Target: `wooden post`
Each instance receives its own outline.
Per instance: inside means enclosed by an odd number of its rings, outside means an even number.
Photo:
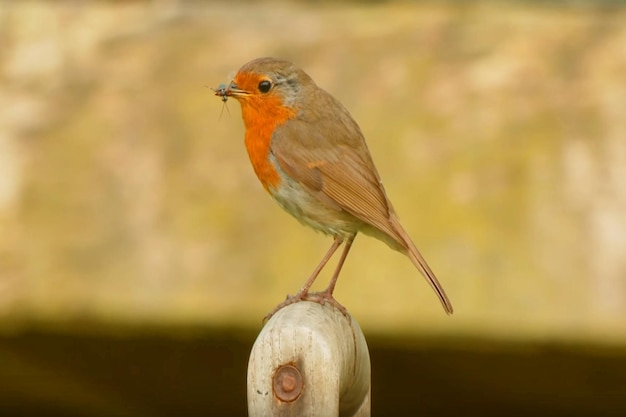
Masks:
[[[289,416],[370,417],[370,360],[367,345],[361,329],[353,318],[349,319],[330,303],[321,304],[313,302],[303,301],[287,306],[278,311],[266,324],[255,341],[249,360],[247,382],[248,413],[250,417]]]

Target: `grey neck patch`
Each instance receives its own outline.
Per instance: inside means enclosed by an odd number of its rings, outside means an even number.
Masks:
[[[295,103],[297,102],[297,98],[300,92],[300,85],[298,82],[298,77],[296,73],[292,73],[290,76],[286,77],[285,75],[276,73],[274,76],[275,83],[283,97],[284,104],[289,107],[295,107]]]

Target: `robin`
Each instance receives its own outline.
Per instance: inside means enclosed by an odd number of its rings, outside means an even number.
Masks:
[[[265,189],[281,207],[305,225],[334,237],[332,245],[301,289],[274,310],[301,300],[308,300],[322,303],[329,301],[346,311],[333,297],[336,281],[357,233],[362,232],[383,241],[393,249],[407,255],[433,288],[447,313],[452,314],[453,308],[443,288],[401,224],[387,196],[359,126],[340,102],[316,84],[304,71],[287,61],[268,57],[254,59],[242,66],[228,85],[223,84],[213,91],[225,102],[230,96],[240,102],[245,129],[245,145],[255,173]],[[309,289],[327,262],[343,243],[344,248],[328,287],[322,292],[310,293]]]

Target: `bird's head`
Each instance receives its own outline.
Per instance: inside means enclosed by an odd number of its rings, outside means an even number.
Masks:
[[[252,60],[240,68],[231,82],[226,85],[222,85],[215,90],[215,95],[220,96],[225,101],[230,97],[237,99],[241,105],[244,118],[253,114],[263,117],[271,116],[286,109],[296,111],[305,91],[309,86],[314,85],[310,77],[303,71],[290,62],[274,58],[265,57]]]

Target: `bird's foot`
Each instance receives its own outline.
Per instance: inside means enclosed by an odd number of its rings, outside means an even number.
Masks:
[[[345,307],[338,302],[329,291],[321,291],[319,292],[309,293],[302,295],[302,300],[316,302],[324,306],[327,302],[332,305],[336,308],[350,321],[350,315]]]
[[[347,309],[338,302],[332,294],[326,291],[321,291],[319,292],[314,292],[305,294],[302,296],[302,300],[307,301],[312,301],[319,304],[323,305],[327,303],[333,306],[349,319],[350,315]]]
[[[278,305],[263,318],[263,323],[267,322],[273,315],[281,309],[289,305],[302,301],[307,294],[306,292],[301,291],[293,295],[287,295],[286,299]]]
[[[323,306],[327,302],[336,308],[350,321],[350,316],[346,308],[337,301],[329,291],[323,291],[310,293],[308,292],[301,291],[293,295],[287,295],[286,299],[275,307],[275,308],[264,317],[263,322],[267,322],[276,312],[285,307],[292,304],[303,301],[309,301],[318,303]]]

